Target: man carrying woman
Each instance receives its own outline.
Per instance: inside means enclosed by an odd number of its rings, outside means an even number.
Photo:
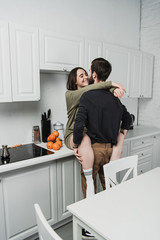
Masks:
[[[67,147],[73,150],[74,149],[73,136],[73,131],[76,115],[78,111],[79,102],[82,95],[84,93],[91,90],[98,89],[105,89],[110,91],[113,92],[116,97],[122,97],[125,90],[123,86],[119,84],[110,81],[106,82],[102,82],[94,84],[89,84],[88,79],[88,75],[86,71],[82,68],[78,67],[73,69],[70,73],[68,77],[67,86],[68,91],[66,93],[66,104],[67,108],[68,120],[66,127],[65,138],[65,143]],[[84,173],[86,180],[87,188],[86,192],[86,196],[88,197],[94,194],[94,186],[93,181],[92,174],[94,159],[94,155],[93,150],[91,145],[91,141],[87,134],[87,130],[85,128],[84,132],[85,132],[82,139],[81,144],[78,146],[77,153],[75,151],[75,154],[82,166],[82,173]]]
[[[99,173],[101,184],[105,190],[105,181],[103,171],[103,165],[109,162],[120,158],[123,147],[124,138],[131,124],[131,116],[124,105],[123,106],[119,99],[114,96],[110,92],[103,89],[95,89],[84,93],[80,99],[79,108],[76,117],[74,127],[73,137],[74,145],[73,147],[76,154],[81,143],[83,138],[84,130],[84,125],[87,129],[87,134],[91,140],[92,148],[94,152],[93,177],[95,188],[96,193],[96,177]],[[98,58],[93,60],[91,66],[89,79],[94,80],[95,83],[102,82],[106,80],[110,73],[112,68],[110,63],[106,60],[102,58]],[[87,192],[86,191],[85,179],[82,174],[82,185],[83,193]],[[113,148],[113,154],[111,153]]]

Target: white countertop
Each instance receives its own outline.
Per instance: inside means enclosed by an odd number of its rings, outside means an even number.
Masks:
[[[73,155],[73,151],[69,149],[64,145],[61,149],[56,151],[54,150],[53,149],[54,154],[43,156],[25,160],[4,165],[0,165],[0,174],[6,172],[22,168],[34,165],[56,160],[62,158],[68,157]],[[135,126],[133,130],[129,130],[129,131],[126,137],[125,141],[136,139],[140,137],[145,137],[156,134],[160,134],[160,128],[144,126]],[[37,145],[47,149],[46,144],[47,143],[39,143],[41,144],[37,144]]]
[[[126,136],[125,141],[129,140],[138,139],[140,137],[147,137],[151,135],[158,134],[160,133],[160,128],[148,126],[135,126],[133,130],[129,130]]]

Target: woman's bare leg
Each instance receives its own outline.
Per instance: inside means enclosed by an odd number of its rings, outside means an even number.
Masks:
[[[94,194],[94,187],[92,173],[93,169],[94,155],[93,150],[91,145],[91,141],[87,134],[85,134],[83,138],[81,143],[78,148],[78,155],[79,153],[81,160],[82,158],[82,162],[80,161],[81,165],[82,163],[82,168],[86,179],[87,187],[86,192],[86,196],[88,197]],[[71,148],[73,145],[73,136],[71,136],[70,143]]]

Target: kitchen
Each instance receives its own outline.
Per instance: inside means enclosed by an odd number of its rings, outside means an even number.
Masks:
[[[129,111],[135,115],[136,119],[134,124],[159,127],[160,114],[159,99],[159,62],[159,40],[160,36],[159,25],[160,19],[159,15],[160,5],[160,1],[141,1],[137,0],[133,2],[128,0],[118,1],[98,1],[82,1],[80,2],[71,0],[67,2],[63,1],[17,1],[0,1],[0,17],[2,21],[34,27],[34,28],[57,33],[76,36],[83,38],[100,42],[104,41],[111,44],[133,49],[140,49],[155,56],[153,78],[152,98],[127,98],[123,100]],[[51,108],[51,119],[52,125],[58,121],[62,122],[65,126],[67,120],[64,94],[66,90],[67,73],[63,72],[49,72],[41,71],[40,78],[40,101],[24,101],[0,103],[0,145],[7,144],[10,146],[21,143],[23,144],[32,142],[32,127],[36,125],[41,125],[41,113]],[[119,82],[119,79],[114,79],[114,81]]]

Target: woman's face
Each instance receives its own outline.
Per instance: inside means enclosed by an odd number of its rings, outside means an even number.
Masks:
[[[76,82],[77,86],[77,89],[79,89],[88,85],[88,74],[82,69],[78,69],[77,72],[77,78]]]

